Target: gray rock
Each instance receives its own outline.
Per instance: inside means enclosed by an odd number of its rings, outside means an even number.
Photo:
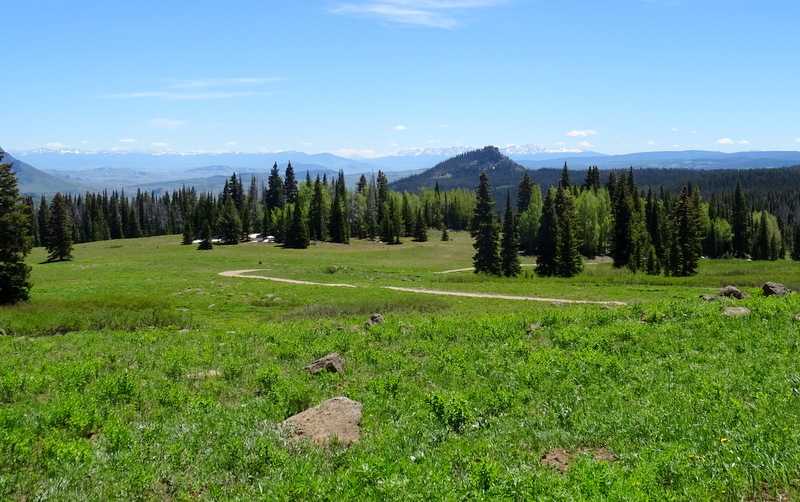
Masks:
[[[792,291],[782,284],[773,282],[767,282],[762,286],[762,290],[765,296],[775,296],[784,297]]]
[[[744,307],[730,307],[724,310],[722,314],[731,317],[739,317],[744,316],[750,314],[750,310]]]
[[[700,298],[707,302],[709,302],[713,301],[716,297],[713,295],[701,295]]]
[[[369,328],[370,327],[377,324],[383,324],[385,321],[382,315],[378,313],[377,313],[370,315],[370,319],[365,322],[365,327]]]
[[[747,294],[742,292],[737,288],[733,286],[729,285],[721,289],[717,294],[717,296],[721,296],[732,297],[737,299],[741,299],[752,298],[751,296]]]
[[[324,370],[337,373],[344,377],[344,362],[338,353],[332,353],[321,358],[302,368],[302,369],[312,374],[316,374]]]
[[[337,438],[340,443],[348,445],[360,441],[360,429],[359,424],[362,417],[362,404],[345,397],[335,397],[307,410],[286,419],[283,423],[292,429],[291,439],[297,440],[308,438],[316,444],[324,444],[333,438]]]

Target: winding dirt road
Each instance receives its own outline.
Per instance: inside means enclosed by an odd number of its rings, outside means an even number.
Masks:
[[[537,297],[482,293],[477,293],[402,287],[388,286],[382,286],[383,289],[387,289],[422,294],[430,294],[454,296],[477,298],[485,298],[548,302],[553,302],[575,304],[626,305],[624,302],[610,301],[575,300]],[[220,272],[219,276],[258,279],[295,284],[310,285],[333,287],[345,287],[354,288],[359,287],[354,285],[337,283],[322,283],[272,277],[261,275],[253,275],[254,272],[263,272],[266,270],[254,269],[248,270],[239,270]],[[453,271],[442,272],[444,273],[455,272]]]

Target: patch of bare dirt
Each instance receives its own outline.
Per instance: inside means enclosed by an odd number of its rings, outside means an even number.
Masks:
[[[615,462],[617,459],[613,452],[606,448],[582,448],[578,450],[567,450],[559,448],[553,448],[542,455],[541,460],[542,465],[554,467],[560,471],[563,476],[567,474],[570,465],[576,457],[586,452],[591,452],[595,461],[600,461]]]

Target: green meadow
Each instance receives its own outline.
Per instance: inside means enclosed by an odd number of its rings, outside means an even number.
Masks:
[[[211,252],[180,245],[180,236],[76,244],[73,261],[44,264],[46,252],[38,247],[29,257],[34,285],[29,302],[0,310],[0,500],[736,500],[755,501],[790,500],[800,496],[800,295],[764,298],[759,286],[773,280],[800,291],[800,265],[789,261],[762,262],[701,260],[699,274],[688,278],[653,277],[612,268],[608,262],[587,263],[582,274],[569,279],[537,278],[529,266],[515,279],[490,278],[467,271],[439,273],[471,267],[473,251],[469,234],[453,232],[451,241],[407,242],[396,247],[360,240],[348,245],[321,243],[300,251],[267,244],[216,246]],[[289,440],[281,421],[336,395],[362,402],[361,441],[349,446],[332,442],[323,446]],[[334,351],[346,361],[345,377],[330,372],[311,376],[299,368]],[[556,302],[423,294],[389,289],[385,286],[564,300]],[[299,284],[218,275],[233,270],[256,270],[253,275],[356,287]],[[699,300],[729,283],[754,296],[750,299]],[[751,313],[738,318],[722,315],[731,306],[745,306]],[[614,301],[625,305],[573,304],[565,300]],[[384,315],[384,324],[363,327],[373,312]]]

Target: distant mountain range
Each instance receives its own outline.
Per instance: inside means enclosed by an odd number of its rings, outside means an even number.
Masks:
[[[310,154],[299,152],[250,153],[232,152],[209,153],[205,152],[185,153],[147,151],[92,151],[44,149],[3,153],[5,163],[12,159],[19,178],[21,192],[31,194],[51,194],[57,191],[79,193],[87,191],[118,190],[135,191],[139,189],[158,193],[186,186],[194,186],[199,190],[220,190],[226,178],[235,172],[247,180],[252,174],[264,180],[275,162],[283,170],[290,160],[299,178],[304,178],[306,173],[333,176],[342,168],[351,186],[363,174],[370,175],[382,169],[391,181],[418,174],[449,159],[473,150],[466,146],[428,149],[412,149],[377,158],[345,158],[328,153]],[[561,149],[543,149],[533,145],[509,145],[493,150],[515,162],[519,166],[530,169],[559,168],[566,162],[572,170],[585,170],[588,166],[596,165],[602,170],[629,168],[743,169],[766,168],[800,165],[800,151],[727,153],[706,151],[652,152],[611,155],[588,151]]]

